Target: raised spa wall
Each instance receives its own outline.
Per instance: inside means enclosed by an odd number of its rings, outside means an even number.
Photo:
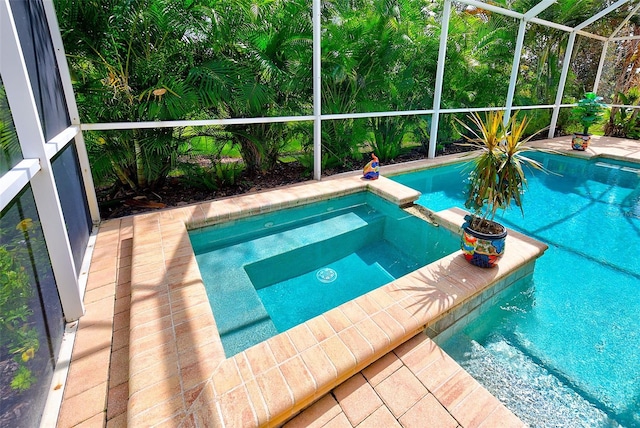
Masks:
[[[207,296],[186,230],[223,221],[363,191],[370,191],[401,206],[411,205],[420,193],[382,177],[375,181],[367,181],[355,176],[349,176],[137,216],[133,220],[129,354],[129,398],[127,406],[128,426],[177,425],[240,427],[278,426],[294,416],[346,380],[403,343],[428,329],[444,329],[493,293],[493,287],[504,289],[531,271],[534,262],[546,249],[545,245],[512,231],[508,234],[505,254],[495,269],[482,269],[469,265],[459,251],[252,347],[230,358],[225,358]],[[464,211],[453,209],[428,214],[428,221],[456,231],[463,222]]]

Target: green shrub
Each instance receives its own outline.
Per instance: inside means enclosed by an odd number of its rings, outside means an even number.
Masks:
[[[33,292],[28,276],[23,266],[17,261],[15,256],[16,248],[12,248],[6,245],[0,245],[0,348],[5,352],[13,356],[14,360],[18,365],[18,369],[14,374],[10,384],[12,388],[20,392],[29,389],[36,379],[27,365],[39,348],[39,336],[37,331],[30,322],[30,318],[33,313],[29,305]],[[18,227],[22,224],[28,225],[32,223],[21,222]]]
[[[180,169],[183,173],[182,180],[191,186],[206,190],[217,190],[224,187],[229,187],[235,185],[238,181],[244,169],[243,164],[236,162],[227,162],[223,163],[218,161],[213,161],[210,166],[202,166],[198,164],[188,163],[184,163],[180,165]]]
[[[605,135],[625,138],[640,139],[640,108],[626,108],[614,107],[611,111],[610,117],[608,122],[605,126]],[[621,104],[631,106],[636,106],[640,105],[640,88],[631,88],[626,94],[619,91],[616,95],[617,101],[615,104]]]

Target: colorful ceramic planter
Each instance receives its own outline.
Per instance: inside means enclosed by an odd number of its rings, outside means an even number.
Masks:
[[[579,134],[575,133],[572,139],[572,149],[575,150],[584,151],[588,147],[590,139],[590,135],[588,134]]]
[[[470,216],[465,217],[466,222],[462,225],[463,231],[461,248],[467,261],[476,266],[488,268],[495,266],[504,253],[507,231],[505,227],[496,222],[492,222],[500,227],[503,231],[498,234],[486,234],[469,228]]]

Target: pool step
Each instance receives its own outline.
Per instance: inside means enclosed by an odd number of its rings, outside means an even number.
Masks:
[[[251,265],[252,278],[263,284],[284,277],[295,277],[302,268],[317,262],[314,257],[330,257],[331,252],[327,249],[336,250],[336,240],[343,236],[355,234],[361,242],[368,233],[367,228],[369,223],[354,213],[348,213],[303,226],[196,256],[226,353],[230,356],[252,345],[260,342],[278,333],[258,295],[245,266]],[[273,261],[283,261],[290,260],[284,265],[273,265]],[[260,262],[270,258],[268,269]],[[290,253],[300,251],[292,262]],[[258,330],[249,332],[249,327],[259,326]],[[232,306],[225,302],[233,302]]]
[[[354,227],[350,229],[348,223],[339,230],[323,230],[319,232],[328,236],[310,243],[294,246],[280,253],[244,266],[245,270],[249,276],[255,288],[259,289],[294,278],[343,258],[351,254],[381,238],[384,228],[384,220],[380,218],[361,226],[351,223]]]

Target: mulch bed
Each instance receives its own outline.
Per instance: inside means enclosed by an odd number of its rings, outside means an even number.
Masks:
[[[243,174],[235,185],[215,190],[206,190],[190,186],[178,178],[170,178],[159,188],[139,191],[123,190],[113,193],[112,189],[98,189],[97,194],[102,220],[117,218],[157,210],[162,208],[182,206],[203,201],[216,199],[248,193],[303,182],[311,179],[303,166],[297,162],[278,163],[273,169],[252,177]],[[419,148],[415,148],[401,155],[387,164],[397,164],[427,158],[426,154]],[[437,156],[468,151],[468,147],[450,144],[437,152]],[[326,176],[354,170],[345,167],[322,171]],[[359,161],[350,164],[364,163],[367,161]]]

